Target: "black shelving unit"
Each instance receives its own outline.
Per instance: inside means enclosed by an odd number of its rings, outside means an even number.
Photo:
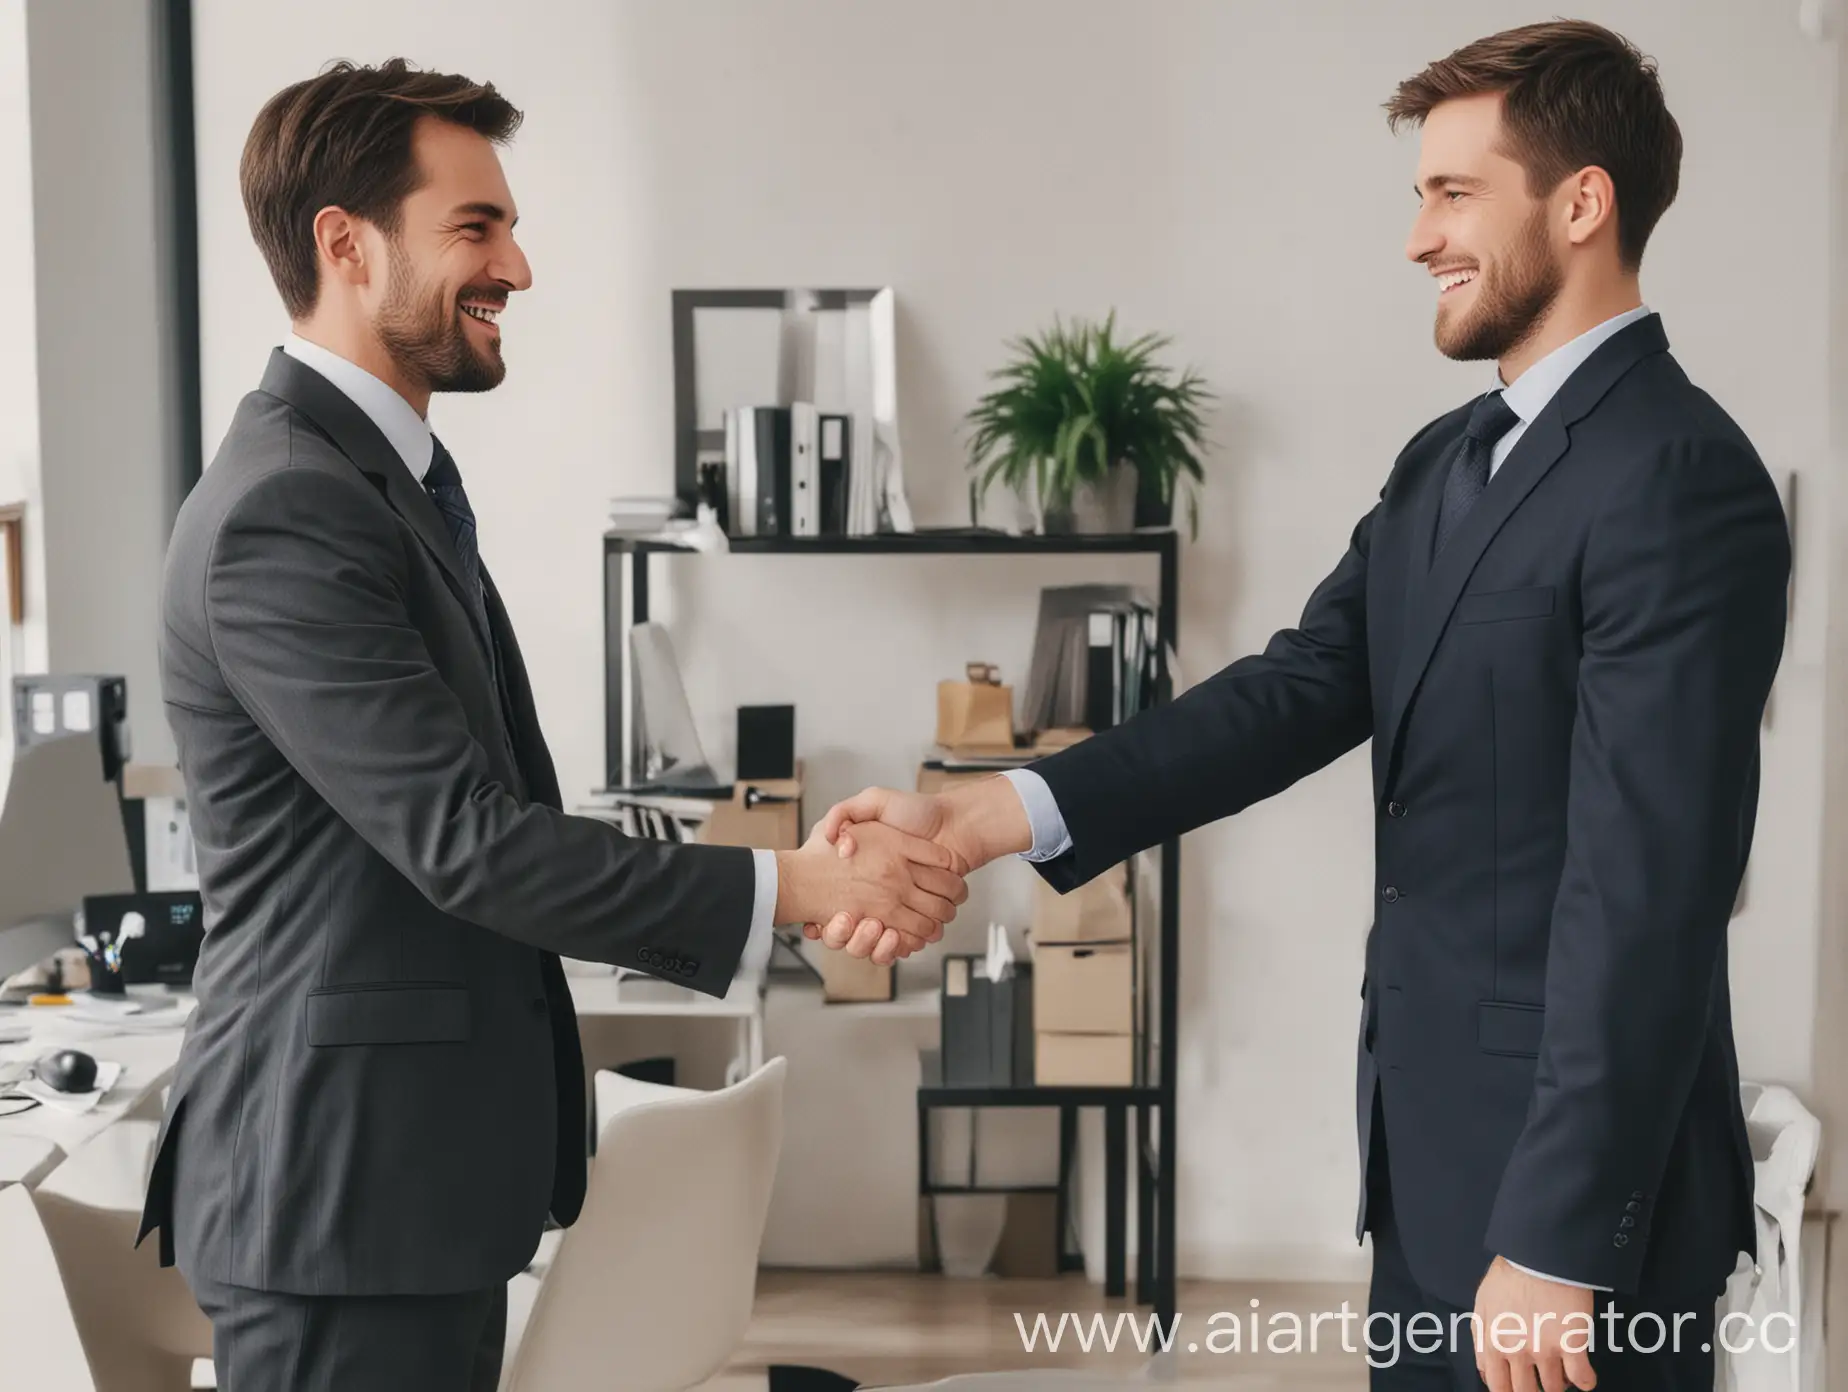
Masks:
[[[1126,1295],[1128,1117],[1134,1112],[1138,1235],[1136,1298],[1167,1321],[1175,1314],[1177,1103],[1174,1067],[1178,1046],[1179,842],[1171,840],[1161,845],[1157,971],[1151,974],[1158,1002],[1155,1055],[1145,1032],[1137,1060],[1137,1081],[1128,1086],[972,1088],[942,1085],[934,1054],[925,1054],[919,1094],[920,1193],[968,1192],[967,1188],[934,1183],[929,1165],[927,1115],[936,1108],[1055,1107],[1061,1112],[1059,1240],[1064,1240],[1069,1174],[1079,1108],[1101,1108],[1105,1119],[1106,1203],[1105,1291],[1111,1298]],[[1110,535],[1011,535],[968,529],[854,536],[731,538],[730,553],[745,556],[830,555],[874,557],[899,555],[1002,556],[1149,555],[1158,561],[1158,658],[1155,700],[1163,703],[1172,697],[1167,653],[1178,648],[1178,536],[1171,528]],[[698,555],[686,547],[610,534],[605,537],[604,585],[607,783],[611,789],[631,787],[640,761],[627,677],[627,634],[633,625],[648,620],[652,558]]]

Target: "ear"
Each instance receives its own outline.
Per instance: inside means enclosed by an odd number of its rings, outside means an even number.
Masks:
[[[1565,201],[1567,239],[1574,245],[1586,245],[1607,228],[1613,235],[1616,229],[1617,211],[1614,185],[1607,172],[1597,166],[1588,166],[1562,181],[1561,193]]]
[[[359,222],[344,210],[336,206],[322,208],[316,215],[312,227],[323,278],[332,278],[352,286],[366,285],[369,278],[369,267]]]

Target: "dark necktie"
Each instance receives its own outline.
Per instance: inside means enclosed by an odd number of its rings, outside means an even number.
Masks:
[[[1473,409],[1446,478],[1434,537],[1433,560],[1439,554],[1448,540],[1479,499],[1489,480],[1494,444],[1521,419],[1506,403],[1500,390],[1481,397]]]
[[[431,462],[424,478],[424,484],[445,522],[473,598],[479,604],[482,588],[476,518],[466,494],[456,462],[441,441],[432,436],[433,452]]]
[[[488,648],[498,687],[502,676],[498,642],[488,618],[475,515],[469,502],[455,460],[434,435],[432,460],[424,479],[425,487],[444,520],[460,563],[472,607]]]

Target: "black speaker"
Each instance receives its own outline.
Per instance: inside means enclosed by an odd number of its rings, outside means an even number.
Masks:
[[[795,708],[790,705],[775,706],[741,706],[737,712],[737,781],[744,782],[763,780],[789,779],[795,777]]]

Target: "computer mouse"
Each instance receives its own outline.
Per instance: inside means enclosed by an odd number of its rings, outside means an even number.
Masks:
[[[80,1050],[69,1049],[46,1055],[38,1059],[34,1065],[34,1076],[41,1082],[55,1091],[66,1093],[87,1093],[94,1088],[97,1075],[97,1063],[94,1057]]]

